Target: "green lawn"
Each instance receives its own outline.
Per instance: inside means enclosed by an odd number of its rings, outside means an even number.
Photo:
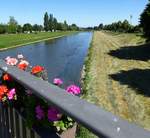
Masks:
[[[8,34],[0,35],[0,49],[11,48],[17,46],[24,45],[30,43],[32,43],[36,41],[40,41],[46,39],[50,39],[56,37],[62,36],[64,35],[68,35],[76,32],[71,31],[67,31],[65,32],[41,32],[37,33],[25,34]]]

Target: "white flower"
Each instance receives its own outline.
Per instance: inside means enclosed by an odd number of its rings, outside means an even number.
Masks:
[[[18,54],[17,58],[18,56],[18,59],[23,59],[24,58],[22,54]]]

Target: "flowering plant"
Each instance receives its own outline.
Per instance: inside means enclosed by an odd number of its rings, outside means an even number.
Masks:
[[[27,121],[27,125],[30,127],[41,125],[40,126],[48,127],[52,128],[58,132],[60,132],[64,131],[73,126],[74,122],[71,118],[61,113],[57,108],[53,106],[48,104],[45,100],[38,97],[28,89],[21,85],[16,81],[8,74],[4,72],[1,77],[0,92],[0,102],[7,104],[10,104],[16,107],[20,112],[24,113]],[[29,66],[29,62],[26,60],[22,54],[19,54],[17,58],[15,58],[9,57],[5,58],[6,63],[9,65],[15,66],[21,70],[29,72],[33,75],[38,77],[43,80],[44,80],[48,81],[47,72],[43,66],[37,65],[33,67]],[[66,88],[66,92],[71,93],[69,94],[77,95],[81,92],[79,87],[75,85],[71,85]],[[54,78],[53,83],[55,85],[59,87],[63,84],[63,81],[59,78]]]

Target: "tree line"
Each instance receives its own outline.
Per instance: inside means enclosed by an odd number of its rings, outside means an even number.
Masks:
[[[48,15],[47,11],[44,15],[43,23],[44,21],[43,25],[33,24],[35,25],[29,24],[31,23],[26,23],[23,25],[19,25],[15,18],[12,16],[9,17],[9,20],[7,24],[1,23],[0,24],[0,34],[4,34],[6,33],[10,34],[21,33],[29,33],[36,32],[47,31],[45,32],[49,31],[53,32],[58,31],[78,31],[79,29],[79,28],[76,24],[68,25],[66,21],[65,21],[62,23],[57,21],[57,20],[52,14]]]
[[[140,16],[140,27],[144,28],[143,29],[144,36],[148,39],[149,42],[150,40],[150,0],[149,0],[147,5],[146,6],[144,10]]]
[[[124,19],[126,20],[122,21],[114,22],[110,24],[104,25],[101,23],[97,26],[93,27],[94,30],[107,30],[111,31],[120,32],[129,33],[142,32],[142,28],[138,25],[134,25],[136,26],[130,24],[128,20]]]
[[[44,15],[44,30],[47,31],[52,31],[50,32],[54,31],[59,30],[63,31],[72,30],[78,31],[79,29],[79,28],[76,24],[68,25],[66,20],[62,23],[57,21],[57,20],[53,15],[53,14],[48,15],[47,11]]]

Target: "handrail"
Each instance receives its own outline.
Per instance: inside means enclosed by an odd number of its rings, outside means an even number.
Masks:
[[[64,113],[71,117],[76,121],[81,124],[100,137],[113,138],[150,138],[150,131],[145,130],[142,128],[134,124],[120,118],[116,116],[111,113],[104,110],[97,106],[79,98],[79,97],[66,93],[66,91],[45,81],[41,80],[27,72],[20,70],[13,66],[7,65],[4,60],[0,60],[0,70],[1,70],[8,73],[9,74],[17,81],[22,85],[31,90],[36,95],[45,99],[48,103],[52,104],[58,108]]]

